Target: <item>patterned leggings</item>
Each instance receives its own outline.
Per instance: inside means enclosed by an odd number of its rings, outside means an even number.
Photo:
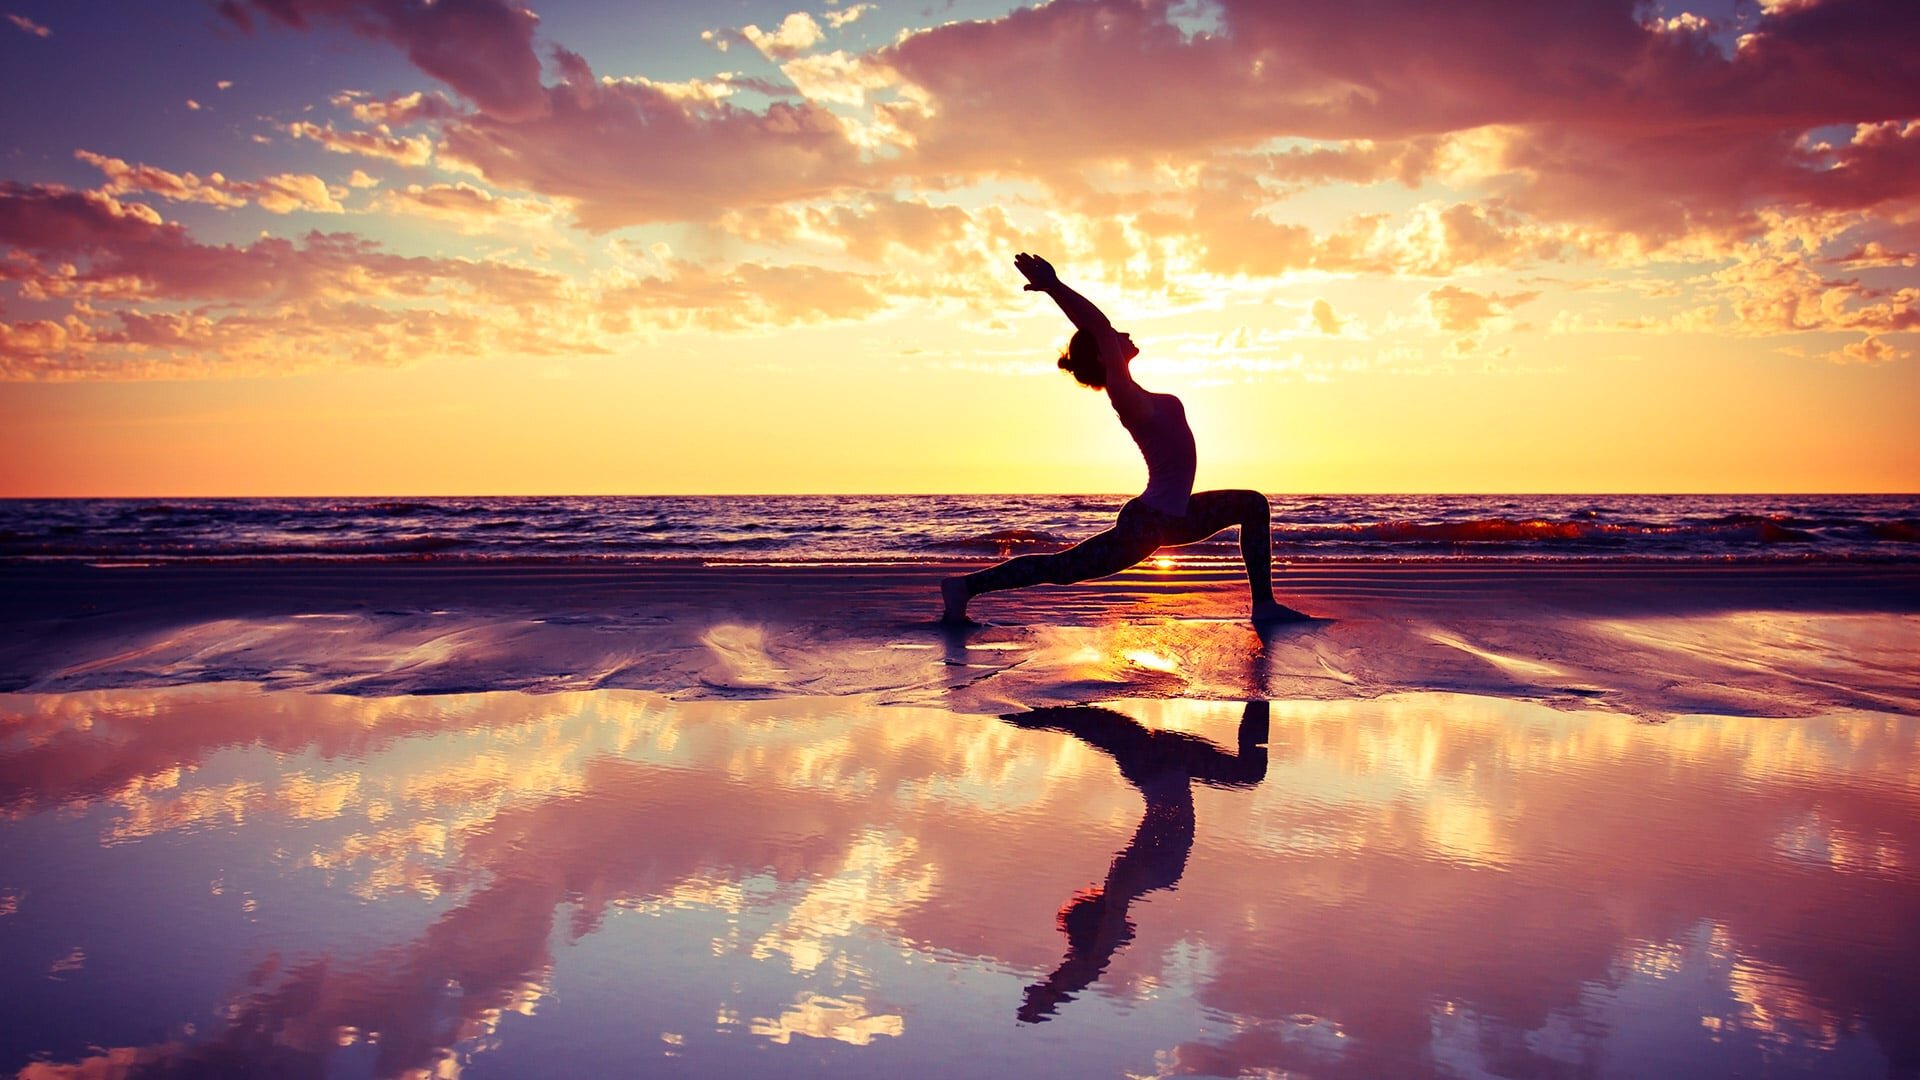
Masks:
[[[1161,547],[1197,543],[1228,527],[1240,526],[1240,544],[1254,600],[1271,600],[1271,554],[1270,511],[1266,498],[1256,491],[1237,489],[1193,493],[1185,515],[1172,515],[1147,507],[1135,499],[1125,503],[1113,528],[1059,553],[1024,555],[965,577],[968,596],[1038,584],[1069,584],[1118,573],[1144,560]]]

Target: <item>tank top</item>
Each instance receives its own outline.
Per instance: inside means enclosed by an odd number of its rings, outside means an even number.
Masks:
[[[1174,516],[1185,515],[1195,478],[1197,459],[1195,443],[1182,403],[1173,395],[1141,391],[1149,407],[1138,411],[1132,417],[1120,412],[1120,420],[1139,448],[1147,465],[1148,483],[1138,501],[1153,509]]]

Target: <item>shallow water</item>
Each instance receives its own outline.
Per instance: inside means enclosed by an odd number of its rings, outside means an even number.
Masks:
[[[848,698],[679,701],[638,691],[353,698],[225,684],[0,697],[0,1068],[29,1076],[230,1071],[322,1076],[741,1075],[1890,1075],[1920,1069],[1920,719],[1846,709],[1795,719],[1689,715],[1661,724],[1531,702],[1435,693],[1261,705],[1146,699],[994,717]]]

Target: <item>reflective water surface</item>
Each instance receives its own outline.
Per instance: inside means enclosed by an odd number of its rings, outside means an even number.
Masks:
[[[1486,697],[1418,693],[1356,701],[1124,701],[985,717],[851,699],[677,701],[640,691],[351,698],[224,685],[0,697],[0,1069],[30,1077],[247,1073],[294,1076],[791,1075],[1209,1075],[1384,1076],[1904,1075],[1920,1064],[1920,720],[1855,710],[1799,719],[1683,716],[1663,724]]]

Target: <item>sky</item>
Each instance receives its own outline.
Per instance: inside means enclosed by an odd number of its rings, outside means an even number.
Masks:
[[[1145,468],[1105,401],[1054,368],[1071,326],[1011,268],[1016,252],[1040,253],[1138,342],[1137,381],[1183,398],[1200,449],[1199,485],[1283,492],[1920,492],[1920,21],[1911,0],[1431,1],[1057,0],[1049,4],[608,0],[0,0],[0,496],[110,496],[1139,491]]]

